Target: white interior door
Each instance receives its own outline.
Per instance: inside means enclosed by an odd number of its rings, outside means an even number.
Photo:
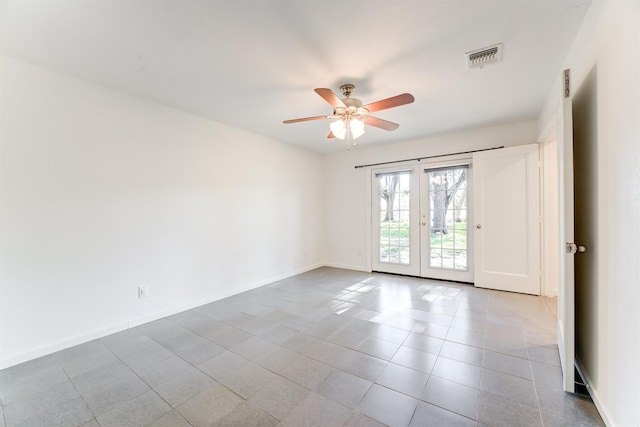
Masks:
[[[420,216],[421,244],[421,276],[424,277],[473,283],[473,250],[470,227],[471,215],[471,173],[470,160],[444,163],[420,164],[420,188],[421,210]]]
[[[372,170],[372,239],[373,249],[372,270],[376,271],[415,276],[420,274],[419,212],[419,176],[417,166]]]
[[[557,337],[563,375],[563,387],[565,391],[574,392],[575,388],[575,273],[573,250],[567,251],[567,243],[574,243],[574,183],[572,102],[568,70],[562,75],[565,86],[563,98],[559,107],[558,145],[558,161],[560,226],[559,227],[560,241],[557,243],[561,246],[559,266],[558,309],[558,320]]]
[[[474,254],[475,286],[479,287],[538,295],[540,294],[540,247],[539,152],[537,143],[498,150],[475,153],[473,157],[474,213]]]

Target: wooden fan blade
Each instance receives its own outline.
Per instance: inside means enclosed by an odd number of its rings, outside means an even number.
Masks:
[[[327,137],[329,139],[336,138],[332,131],[330,131]]]
[[[368,116],[365,120],[366,124],[386,130],[391,131],[397,129],[399,126],[399,124],[385,120],[374,117]]]
[[[409,93],[405,93],[400,95],[374,102],[364,106],[369,112],[375,112],[407,104],[414,102],[415,98]]]
[[[323,88],[317,88],[313,90],[324,99],[331,105],[335,108],[334,109],[339,107],[346,108],[346,106],[343,102],[331,89]]]
[[[320,120],[329,118],[330,117],[325,115],[323,116],[316,116],[303,118],[293,119],[283,121],[284,124],[288,124],[293,123],[308,121],[316,120]]]

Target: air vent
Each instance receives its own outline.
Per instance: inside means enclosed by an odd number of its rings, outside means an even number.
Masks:
[[[469,52],[465,54],[466,59],[467,69],[480,68],[492,63],[500,62],[502,53],[502,44],[498,44],[493,46],[492,46]]]

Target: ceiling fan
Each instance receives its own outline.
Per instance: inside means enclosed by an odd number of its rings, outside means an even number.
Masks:
[[[282,122],[286,124],[325,119],[335,119],[330,125],[330,131],[327,138],[347,139],[348,150],[353,141],[364,134],[364,128],[365,124],[389,131],[397,129],[399,124],[368,115],[375,112],[411,103],[415,100],[411,94],[406,93],[371,103],[363,106],[361,100],[350,97],[355,88],[354,84],[343,84],[340,88],[344,97],[342,100],[331,89],[323,88],[317,88],[313,90],[334,108],[333,114],[286,120]]]

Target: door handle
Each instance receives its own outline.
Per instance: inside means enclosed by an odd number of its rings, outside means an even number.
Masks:
[[[477,224],[476,227],[477,229],[481,229],[482,228],[481,224]]]
[[[566,246],[565,249],[568,254],[584,253],[588,250],[586,247],[582,245],[578,245],[574,243],[570,242],[566,242]]]

